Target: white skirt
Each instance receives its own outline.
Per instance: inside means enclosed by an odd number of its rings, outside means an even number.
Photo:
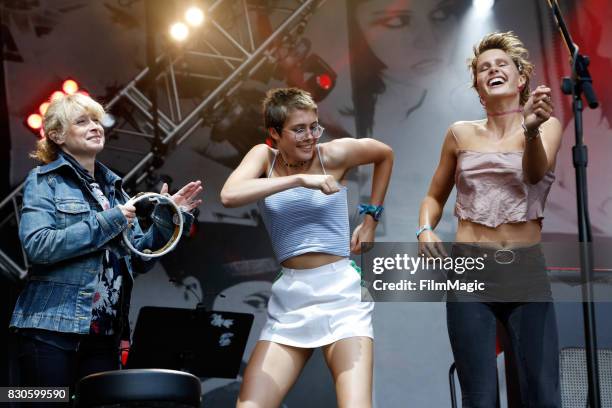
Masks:
[[[282,269],[282,275],[271,287],[272,294],[268,304],[268,318],[259,339],[302,348],[316,348],[349,337],[361,336],[373,338],[373,331],[371,319],[374,306],[374,302],[361,302],[361,275],[346,258],[314,269]]]

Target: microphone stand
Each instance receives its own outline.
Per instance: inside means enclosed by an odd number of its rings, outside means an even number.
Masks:
[[[570,54],[570,59],[572,70],[572,78],[563,78],[562,87],[563,94],[572,95],[573,101],[573,112],[575,120],[575,138],[576,142],[572,149],[576,180],[577,206],[582,286],[582,303],[588,382],[588,403],[591,408],[601,408],[597,351],[596,326],[592,283],[593,271],[593,254],[591,228],[588,209],[587,182],[587,174],[586,169],[588,161],[587,148],[583,142],[583,123],[582,119],[583,105],[582,97],[583,93],[589,107],[593,109],[597,108],[598,102],[592,86],[592,79],[588,71],[589,58],[579,53],[579,48],[572,40],[556,0],[548,0],[560,32]]]

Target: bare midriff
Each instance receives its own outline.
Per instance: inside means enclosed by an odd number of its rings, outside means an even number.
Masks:
[[[323,253],[318,253],[314,252],[295,256],[284,261],[282,264],[283,267],[291,269],[310,269],[315,268],[338,261],[344,258],[341,256]]]
[[[488,246],[505,248],[510,247],[516,247],[536,244],[541,241],[541,224],[539,220],[531,220],[524,222],[502,224],[494,228],[466,220],[459,219],[456,237],[456,242],[473,243],[487,243]]]

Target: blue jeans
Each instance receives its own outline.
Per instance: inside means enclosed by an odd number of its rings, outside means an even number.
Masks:
[[[522,406],[536,408],[561,407],[558,354],[558,337],[554,306],[551,302],[521,303],[450,302],[446,303],[448,331],[462,392],[462,407],[467,408],[492,408],[496,406],[497,394],[496,347],[496,320],[503,324],[509,335],[513,351],[516,358]]]

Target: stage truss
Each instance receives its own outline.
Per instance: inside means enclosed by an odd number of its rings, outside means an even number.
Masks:
[[[325,0],[216,0],[205,10],[206,22],[188,42],[181,46],[165,44],[154,63],[141,71],[109,100],[105,107],[115,118],[116,124],[106,132],[107,140],[101,160],[123,176],[124,184],[131,193],[135,193],[155,175],[156,170],[162,166],[166,158],[202,126],[214,126],[217,111],[248,81],[275,70],[285,54],[283,50],[291,49],[299,40],[313,13],[322,6]],[[0,237],[0,269],[13,280],[23,279],[27,274],[28,262],[17,235],[23,186],[23,182],[0,202]],[[156,102],[150,97],[156,94]]]

